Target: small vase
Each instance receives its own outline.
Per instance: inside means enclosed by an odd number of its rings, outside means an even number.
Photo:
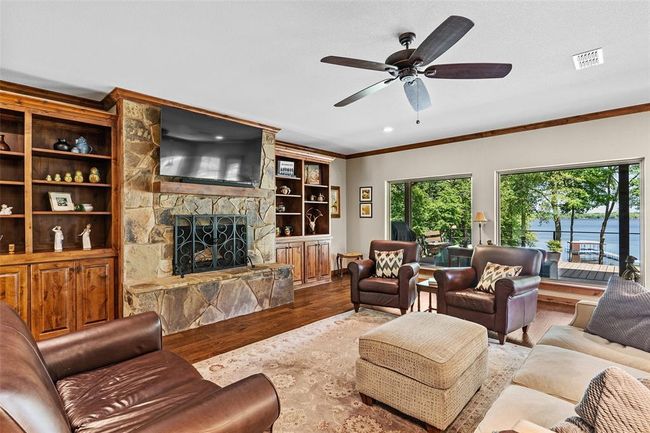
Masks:
[[[0,134],[0,150],[3,151],[9,151],[11,150],[9,146],[5,141],[4,139],[5,135],[4,134]]]
[[[53,145],[54,150],[61,151],[66,151],[66,152],[71,150],[71,146],[67,143],[66,139],[60,138],[58,138],[56,142]]]

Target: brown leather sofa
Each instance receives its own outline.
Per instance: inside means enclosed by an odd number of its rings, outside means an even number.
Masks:
[[[204,380],[191,365],[173,353],[162,350],[161,322],[155,313],[147,313],[110,322],[36,344],[25,325],[9,306],[0,302],[0,432],[7,433],[182,433],[188,432],[219,433],[261,433],[270,428],[279,415],[279,401],[274,387],[264,375],[257,374],[223,388]]]
[[[417,296],[416,284],[420,267],[418,263],[419,255],[419,248],[416,242],[411,242],[380,240],[373,240],[370,246],[369,259],[359,260],[349,263],[348,267],[351,277],[351,299],[356,312],[361,304],[399,308],[403,315],[412,306]],[[393,251],[403,249],[403,263],[398,272],[398,278],[392,279],[375,277],[375,251]]]
[[[433,273],[438,285],[437,301],[439,313],[453,316],[480,324],[493,331],[497,332],[500,343],[504,344],[507,334],[520,328],[526,333],[528,325],[534,320],[536,313],[538,290],[540,279],[539,274],[543,256],[539,250],[534,249],[479,245],[474,248],[470,267],[438,269]],[[521,274],[515,277],[498,280],[495,285],[495,293],[491,294],[474,290],[488,261],[494,263],[505,265],[518,265],[523,267]]]

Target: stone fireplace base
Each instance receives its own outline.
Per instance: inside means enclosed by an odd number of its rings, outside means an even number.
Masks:
[[[150,282],[135,284],[124,288],[125,303],[123,315],[127,316],[153,310],[160,315],[163,327],[163,334],[166,335],[293,302],[293,279],[291,265],[265,264],[250,268],[246,267],[188,275],[183,278],[176,276],[161,278]]]

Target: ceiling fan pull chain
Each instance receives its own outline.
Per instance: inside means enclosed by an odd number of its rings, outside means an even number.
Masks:
[[[418,86],[416,86],[416,104],[417,108],[416,113],[416,125],[418,125],[420,124],[419,113],[420,112],[419,107],[419,97],[420,91],[419,93],[420,87]]]

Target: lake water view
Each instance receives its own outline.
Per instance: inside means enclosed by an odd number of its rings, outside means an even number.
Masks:
[[[600,229],[602,223],[602,219],[574,219],[574,241],[593,241],[598,242]],[[537,237],[536,248],[547,249],[547,241],[552,240],[553,238],[554,225],[553,221],[545,221],[533,220],[529,226],[529,230],[536,234]],[[619,251],[618,239],[619,225],[618,219],[609,219],[607,226],[605,240],[606,238],[605,252],[612,253],[618,255]],[[630,219],[630,254],[638,259],[640,255],[640,221],[638,218]],[[562,260],[568,261],[568,243],[570,236],[570,218],[562,218],[561,222],[562,228]],[[604,264],[618,265],[618,261],[613,259],[606,259]],[[595,245],[597,255],[597,244],[596,247]]]

